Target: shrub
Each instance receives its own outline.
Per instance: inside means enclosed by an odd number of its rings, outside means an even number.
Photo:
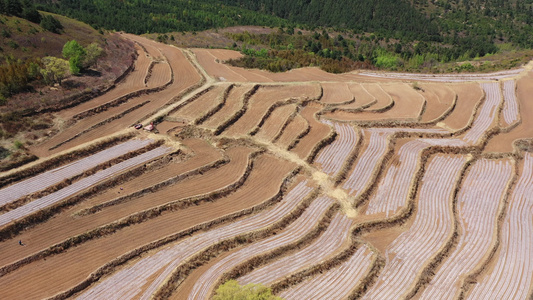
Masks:
[[[50,15],[45,15],[42,19],[40,23],[40,26],[44,29],[51,32],[59,34],[62,29],[64,28],[63,26],[57,19]]]
[[[15,140],[14,143],[14,147],[17,149],[22,149],[24,146],[22,142],[17,140]]]
[[[217,288],[215,296],[214,295],[213,300],[282,300],[282,298],[273,295],[271,289],[268,288],[260,284],[248,284],[244,286],[240,286],[236,280],[230,280]]]

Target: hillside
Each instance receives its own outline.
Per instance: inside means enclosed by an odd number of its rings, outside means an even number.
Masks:
[[[51,16],[58,20],[63,28],[57,33],[46,30],[40,25],[13,15],[0,15],[0,32],[3,36],[0,40],[0,160],[2,168],[11,166],[12,163],[16,165],[32,158],[23,145],[48,134],[56,121],[49,113],[85,101],[102,93],[113,86],[114,82],[132,65],[136,54],[133,43],[122,39],[118,34],[110,34],[99,31],[84,23],[64,16],[41,12],[42,16]],[[62,51],[65,43],[76,39],[84,48],[95,42],[103,51],[104,55],[98,59],[95,65],[78,76],[68,76],[62,80],[61,84],[55,84],[44,79],[41,70],[45,68],[42,59],[47,56],[63,58]]]
[[[533,62],[517,69],[481,74],[426,74],[363,71],[333,74],[311,67],[280,73],[231,66],[221,61],[242,56],[239,52],[225,49],[179,48],[125,32],[119,36],[139,45],[135,68],[111,90],[84,103],[52,113],[58,121],[49,135],[21,145],[39,157],[38,161],[0,174],[0,299],[211,299],[224,283],[234,278],[239,285],[260,284],[285,300],[320,299],[532,299],[533,295],[533,152],[533,118],[528,118],[533,109]]]
[[[305,0],[284,2],[276,0],[230,0],[172,1],[158,2],[138,0],[105,2],[84,0],[78,1],[59,1],[41,0],[36,2],[40,9],[65,14],[90,24],[95,28],[122,30],[136,34],[159,33],[158,41],[182,45],[178,34],[185,35],[186,30],[194,35],[199,31],[246,25],[276,27],[281,30],[276,34],[255,35],[250,38],[239,36],[228,36],[234,40],[233,49],[241,50],[247,57],[236,65],[252,68],[260,68],[277,72],[305,66],[316,65],[329,72],[343,72],[363,68],[423,72],[456,72],[489,71],[514,67],[522,64],[530,59],[531,53],[527,51],[533,47],[533,37],[527,33],[533,30],[533,9],[529,0],[518,0],[511,3],[493,0],[482,0],[472,3],[465,1],[413,1],[371,0],[357,1]],[[326,32],[332,37],[342,36],[343,40],[327,42],[317,34]],[[254,50],[266,49],[268,53],[263,53],[261,58],[245,50],[250,44]],[[206,42],[201,47],[221,47],[219,42]],[[293,38],[292,33],[304,34]]]

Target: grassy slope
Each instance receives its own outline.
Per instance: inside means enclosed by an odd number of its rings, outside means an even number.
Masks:
[[[16,58],[25,59],[35,57],[53,56],[60,57],[63,46],[69,40],[75,39],[83,45],[87,45],[93,42],[103,43],[104,36],[88,25],[76,20],[54,14],[51,14],[60,21],[64,27],[63,34],[56,34],[45,30],[38,24],[31,23],[23,18],[0,15],[0,33],[4,30],[10,32],[11,36],[7,38],[0,39],[0,62],[4,64],[4,58],[9,55],[13,55]],[[15,48],[13,42],[19,46]],[[41,12],[44,15],[51,13]]]

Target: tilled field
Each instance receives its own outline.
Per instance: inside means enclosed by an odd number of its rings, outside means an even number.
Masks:
[[[58,113],[55,134],[30,149],[40,160],[0,175],[0,299],[210,299],[219,285],[232,278],[241,284],[258,283],[271,287],[275,294],[288,299],[533,299],[533,138],[529,124],[533,76],[532,66],[493,74],[433,75],[364,72],[333,75],[311,67],[280,74],[229,67],[222,61],[241,55],[228,50],[180,49],[135,36],[123,34],[137,45],[138,56],[134,70],[107,94]],[[131,127],[138,123],[156,125],[151,132]]]

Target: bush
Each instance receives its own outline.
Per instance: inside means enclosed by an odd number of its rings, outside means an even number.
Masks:
[[[23,9],[21,17],[33,23],[39,24],[42,20],[42,17],[38,11],[33,7],[29,7]]]
[[[259,284],[249,284],[244,286],[240,286],[236,280],[230,280],[217,288],[215,296],[214,295],[213,300],[282,300],[282,298],[273,295],[271,289]]]
[[[14,147],[17,149],[22,149],[24,146],[22,142],[17,140],[15,140],[14,143]]]
[[[45,15],[42,19],[40,23],[40,26],[44,29],[51,32],[55,33],[60,34],[60,31],[64,28],[63,26],[57,19],[50,15]]]
[[[69,67],[69,62],[65,60],[59,58],[53,57],[43,57],[42,62],[44,67],[40,71],[43,78],[48,84],[57,83],[61,84],[61,80],[67,76]]]

